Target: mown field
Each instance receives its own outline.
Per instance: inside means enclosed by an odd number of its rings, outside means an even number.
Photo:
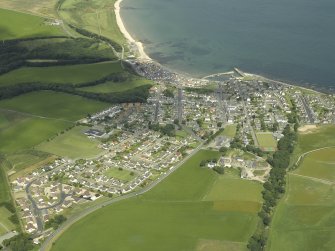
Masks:
[[[260,195],[261,185],[239,180],[236,174],[228,174],[224,179],[213,171],[199,166],[201,160],[220,156],[218,152],[206,151],[200,151],[175,172],[153,189],[145,194],[104,208],[92,214],[70,227],[53,245],[52,250],[105,250],[111,248],[124,251],[131,250],[145,251],[156,250],[164,251],[181,250],[211,251],[218,250],[246,250],[246,242],[255,229],[257,222],[257,212],[261,203]],[[237,188],[242,184],[243,190],[233,189],[225,192],[229,185]]]
[[[7,39],[11,39],[31,37],[51,36],[64,35],[62,28],[59,26],[53,26],[47,25],[45,18],[40,17],[29,14],[21,13],[9,10],[1,9],[1,3],[0,5],[0,14],[1,20],[7,20],[4,22],[0,22],[0,39],[2,40]]]
[[[280,202],[273,219],[267,250],[275,251],[280,250],[295,251],[334,250],[335,240],[335,194],[334,190],[335,180],[335,148],[328,148],[309,153],[304,158],[296,170],[292,171],[288,174],[287,189],[286,195]],[[332,145],[334,139],[335,127],[325,126],[307,134],[300,134],[297,148],[299,152]]]
[[[90,139],[83,133],[90,128],[82,126],[78,126],[64,133],[59,135],[50,141],[44,142],[36,147],[36,149],[42,151],[50,153],[56,155],[71,158],[88,158],[96,156],[104,150],[97,147],[101,142],[95,139]]]
[[[75,122],[76,121],[87,116],[87,114],[92,114],[103,109],[108,107],[109,104],[93,100],[88,99],[73,95],[56,92],[48,91],[39,91],[35,92],[26,94],[10,99],[2,100],[0,102],[0,109],[11,110],[28,114],[36,116],[40,116],[46,119],[56,119]]]
[[[269,151],[275,151],[277,145],[277,141],[274,138],[272,134],[273,133],[258,133],[256,134],[258,142],[261,148],[266,150]]]
[[[114,63],[112,62],[107,62],[105,63],[88,64],[78,65],[61,66],[45,67],[26,67],[15,70],[10,72],[6,74],[0,75],[0,86],[9,86],[14,85],[20,83],[30,83],[34,82],[45,83],[72,84],[84,83],[92,81],[103,78],[110,74],[115,73],[121,72],[123,71],[119,62]]]
[[[236,125],[228,125],[224,127],[224,130],[220,135],[226,136],[231,138],[235,137],[236,131]]]

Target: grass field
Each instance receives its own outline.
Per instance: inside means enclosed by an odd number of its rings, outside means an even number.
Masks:
[[[57,17],[55,9],[55,6],[57,2],[57,0],[28,0],[30,1],[24,0],[1,0],[0,4],[0,8],[4,8],[9,9],[33,13],[37,15],[42,15],[54,17]]]
[[[224,130],[220,135],[226,136],[231,138],[235,137],[236,131],[236,125],[228,125],[224,127]]]
[[[269,238],[268,250],[279,251],[279,250],[296,251],[302,250],[306,251],[313,250],[334,250],[335,240],[335,193],[334,189],[335,181],[335,148],[319,150],[306,155],[296,170],[290,172],[288,176],[288,182],[286,195],[280,202],[274,216]],[[300,134],[297,147],[299,152],[304,151],[308,151],[314,148],[322,147],[333,144],[334,127],[327,126],[307,134]]]
[[[78,65],[63,66],[45,67],[29,67],[21,68],[0,76],[0,86],[6,86],[13,85],[19,83],[39,82],[40,83],[78,84],[80,83],[93,81],[104,77],[110,74],[119,72],[123,71],[119,62],[114,63],[112,62],[105,63],[90,64]]]
[[[135,178],[135,177],[134,173],[133,175],[131,174],[132,172],[124,169],[120,170],[117,168],[110,168],[105,174],[106,176],[116,178],[123,181],[129,181]]]
[[[315,129],[311,131],[303,133],[299,133],[299,144],[295,147],[294,156],[293,160],[295,161],[302,153],[322,147],[329,146],[335,146],[335,126],[333,125],[327,125],[325,126],[320,126]]]
[[[2,159],[0,159],[0,203],[9,202],[11,201],[11,197],[10,192],[6,178],[5,168],[4,163]],[[12,215],[11,214],[4,206],[0,206],[0,235],[5,233],[9,230],[11,230],[15,229],[15,225],[7,218]]]
[[[1,22],[0,27],[0,40],[13,39],[19,38],[34,37],[48,36],[57,35],[64,35],[62,29],[58,26],[51,26],[46,24],[46,20],[43,18],[29,14],[21,13],[9,10],[2,9],[0,4],[0,16],[1,20],[5,20],[5,22]]]
[[[272,133],[258,133],[256,134],[258,142],[261,148],[266,150],[269,151],[275,151],[275,150],[277,146],[277,142],[273,136]]]
[[[13,214],[4,207],[0,207],[0,235],[4,234],[5,233],[15,229],[16,227],[8,218]]]
[[[257,207],[250,206],[246,194],[243,199],[242,192],[234,190],[233,194],[238,194],[237,199],[226,191],[221,193],[221,189],[213,188],[213,184],[221,183],[221,178],[213,171],[199,166],[201,160],[219,156],[219,152],[205,151],[200,151],[175,172],[153,189],[145,194],[104,208],[92,214],[75,224],[62,235],[53,245],[52,250],[105,250],[111,247],[116,250],[128,251],[132,250],[143,251],[158,250],[162,251],[183,250],[214,251],[218,250],[237,251],[246,250],[246,242],[255,229],[257,222],[256,213],[259,207],[258,195],[249,195],[255,200],[251,203],[258,203]],[[233,179],[230,184],[235,182],[245,182],[237,179],[236,175],[228,176],[226,180]],[[261,188],[260,184],[259,189],[255,189],[247,193],[258,193]],[[203,200],[204,196],[209,195],[214,197]],[[222,183],[222,191],[226,188]],[[234,188],[239,185],[233,184]]]
[[[66,0],[62,5],[60,12],[61,17],[65,19],[68,22],[77,26],[88,30],[97,34],[102,35],[111,39],[115,41],[120,44],[125,44],[125,39],[119,29],[117,25],[115,16],[114,11],[114,4],[116,0],[94,0],[90,1],[72,0]]]
[[[98,85],[90,87],[88,87],[80,88],[80,90],[97,93],[105,93],[122,92],[138,87],[144,85],[151,84],[151,81],[146,80],[142,79],[133,79],[133,80],[122,82],[108,82]]]
[[[14,98],[0,101],[0,108],[5,109],[12,110],[29,114],[36,116],[39,116],[52,119],[60,119],[68,121],[76,121],[82,118],[87,116],[87,114],[91,114],[108,107],[109,104],[83,98],[78,96],[67,94],[49,91],[40,91],[22,95]]]
[[[98,145],[101,143],[95,139],[90,139],[83,133],[90,128],[82,126],[78,126],[68,131],[63,134],[61,134],[52,140],[48,142],[44,142],[36,147],[36,149],[42,151],[50,153],[55,155],[67,157],[72,158],[88,158],[93,157],[97,155],[102,152],[102,149],[98,148]]]
[[[1,111],[0,109],[0,152],[7,153],[11,153],[25,149],[28,149],[55,135],[59,132],[72,125],[73,124],[68,122],[57,120],[45,119],[26,116],[15,112]]]

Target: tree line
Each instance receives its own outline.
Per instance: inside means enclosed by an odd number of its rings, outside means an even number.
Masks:
[[[263,251],[267,240],[267,229],[271,222],[271,219],[273,215],[274,209],[278,201],[282,196],[285,192],[285,188],[286,182],[285,178],[286,174],[286,171],[290,164],[290,158],[294,150],[295,143],[297,139],[297,135],[296,131],[292,130],[290,125],[287,125],[283,131],[283,137],[279,141],[277,146],[278,150],[271,156],[267,159],[268,163],[272,166],[268,180],[263,184],[263,188],[262,195],[264,201],[261,210],[258,215],[261,220],[261,224],[254,235],[249,239],[248,246],[249,250],[254,251]]]
[[[23,83],[12,86],[4,87],[0,87],[0,100],[4,99],[8,99],[17,96],[31,92],[47,90],[52,91],[65,93],[73,95],[77,95],[83,97],[109,103],[134,103],[138,102],[141,103],[146,102],[149,95],[150,84],[144,85],[128,90],[120,92],[108,93],[97,93],[82,91],[76,88],[74,85],[58,84],[48,83],[50,84],[36,83]]]

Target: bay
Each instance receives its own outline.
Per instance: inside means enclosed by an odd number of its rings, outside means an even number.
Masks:
[[[122,4],[121,15],[128,31],[138,40],[143,42],[146,51],[149,56],[160,63],[174,70],[201,77],[214,73],[229,71],[236,67],[248,72],[259,74],[276,79],[309,86],[313,85],[319,89],[330,89],[335,88],[335,0],[327,0],[217,0],[124,0]]]

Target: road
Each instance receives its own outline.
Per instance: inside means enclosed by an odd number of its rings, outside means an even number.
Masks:
[[[130,193],[117,198],[111,199],[102,203],[86,209],[80,213],[71,217],[44,241],[40,248],[40,251],[45,251],[49,250],[53,242],[55,242],[60,235],[67,229],[75,223],[83,218],[97,210],[109,205],[116,203],[120,201],[132,198],[143,194],[149,191],[156,186],[181,166],[201,149],[203,145],[203,143],[196,148],[184,159],[180,162],[174,167],[169,170],[149,185],[140,191]]]
[[[254,145],[257,147],[259,147],[259,143],[253,127],[252,126],[250,121],[249,114],[248,114],[246,106],[245,101],[243,101],[243,105],[244,111],[246,118],[248,126],[250,130],[250,132],[254,142]]]

